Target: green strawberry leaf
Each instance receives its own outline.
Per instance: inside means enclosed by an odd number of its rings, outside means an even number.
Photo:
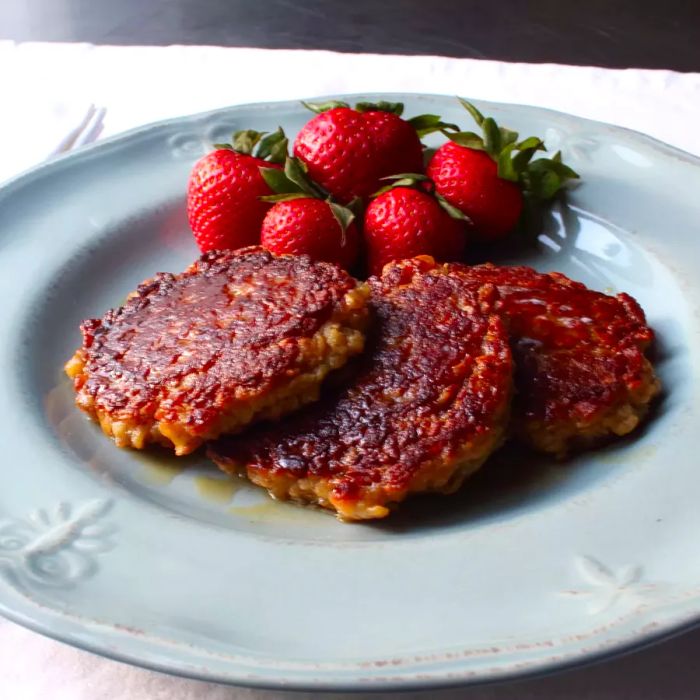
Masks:
[[[551,199],[554,195],[562,186],[562,182],[558,175],[552,171],[546,170],[542,170],[537,176],[530,179],[531,185],[530,194],[538,199],[545,200]]]
[[[421,173],[399,173],[394,175],[386,176],[379,179],[384,180],[388,180],[411,179],[417,182],[422,181],[428,181],[429,177]]]
[[[465,221],[471,224],[471,219],[456,207],[452,205],[441,195],[436,193],[435,197],[441,208],[448,213],[451,218]]]
[[[427,147],[429,148],[424,147],[423,154],[423,164],[425,169],[437,151],[437,148],[433,147]]]
[[[326,190],[309,178],[305,164],[296,158],[286,157],[284,169],[260,167],[260,172],[265,181],[275,194],[279,195],[296,194],[302,193],[309,198],[325,199],[329,196]]]
[[[481,127],[484,121],[484,117],[480,111],[476,107],[466,100],[459,97],[457,98],[463,107],[470,113],[477,125]]]
[[[323,197],[326,193],[317,185],[311,182],[306,173],[306,167],[302,162],[295,158],[288,157],[285,162],[284,173],[288,180],[295,185],[302,191],[313,197]]]
[[[527,138],[520,142],[516,144],[516,148],[521,151],[528,150],[532,150],[534,151],[539,150],[546,151],[546,149],[543,141],[537,137],[532,136]]]
[[[369,198],[372,199],[376,198],[388,192],[393,189],[396,185],[392,183],[381,188],[375,192],[371,194]]]
[[[519,136],[517,132],[503,127],[499,127],[493,118],[484,116],[477,108],[462,98],[458,98],[463,107],[468,111],[483,131],[483,138],[472,132],[460,132],[456,134],[447,134],[448,138],[458,144],[468,148],[484,150],[491,156],[498,166],[498,176],[503,179],[517,183],[530,201],[535,200],[545,201],[550,199],[566,186],[568,181],[579,177],[575,171],[561,161],[561,152],[556,152],[552,158],[542,158],[532,161],[537,151],[546,151],[544,140],[534,136],[518,141]]]
[[[408,120],[408,123],[412,125],[420,138],[435,132],[443,132],[450,131],[459,132],[459,127],[455,124],[443,122],[439,115],[427,114],[419,115]]]
[[[496,160],[498,167],[498,176],[503,179],[515,182],[519,182],[519,173],[514,164],[514,159],[512,156],[512,152],[515,147],[515,143],[510,143],[499,153]]]
[[[561,156],[558,151],[551,159],[541,158],[529,163],[521,178],[525,194],[532,199],[545,201],[554,197],[560,190],[564,188],[569,180],[579,178],[578,174],[572,169],[561,162]]]
[[[471,223],[469,217],[456,207],[448,202],[445,198],[436,191],[434,182],[424,174],[406,173],[380,178],[383,180],[392,180],[391,184],[387,185],[371,195],[371,198],[375,198],[395,188],[402,187],[409,187],[420,191],[427,195],[435,198],[439,205],[451,218],[465,221]]]
[[[276,131],[261,138],[257,147],[256,157],[262,159],[266,159],[274,163],[284,163],[287,157],[288,144],[288,140],[282,128],[278,127]]]
[[[559,163],[559,167],[555,170],[561,177],[571,179],[580,179],[580,175],[570,167],[563,163]]]
[[[486,152],[496,158],[501,149],[501,135],[498,126],[493,118],[490,117],[485,119],[482,124],[482,128],[484,133],[484,144]]]
[[[418,115],[407,120],[416,130],[424,129],[442,123],[440,115],[428,114],[421,115]]]
[[[233,136],[233,150],[240,154],[251,155],[255,146],[260,140],[263,137],[264,133],[248,129],[235,132]]]
[[[450,140],[461,146],[475,150],[485,150],[485,146],[484,139],[480,136],[473,132],[460,132],[447,135]]]
[[[573,169],[566,165],[561,160],[561,152],[557,151],[551,159],[547,159],[543,158],[533,162],[532,165],[541,168],[545,167],[557,173],[558,176],[563,179],[578,179],[579,175]]]
[[[383,111],[393,113],[400,117],[403,113],[404,109],[403,103],[397,102],[382,101],[376,103],[366,102],[359,102],[355,105],[355,109],[360,112],[379,111]]]
[[[287,201],[298,199],[307,199],[309,198],[308,194],[301,192],[296,193],[283,193],[271,195],[265,195],[257,197],[262,201],[276,203],[276,202]]]
[[[416,180],[412,178],[399,178],[393,182],[385,188],[383,188],[384,190],[391,189],[398,187],[410,187],[416,184]]]
[[[435,189],[431,179],[425,175],[420,173],[402,173],[381,178],[381,180],[388,180],[393,182],[381,188],[370,196],[370,198],[375,198],[397,187],[406,187],[417,188],[419,183],[430,183],[431,189]]]
[[[355,213],[347,207],[345,207],[328,200],[328,204],[334,216],[338,222],[343,233],[343,244],[345,243],[344,234],[349,226],[355,218]]]
[[[304,193],[304,190],[298,185],[289,179],[283,171],[277,168],[272,168],[260,167],[259,170],[263,178],[272,191],[277,194]]]
[[[541,158],[534,161],[529,164],[529,170],[540,172],[550,171],[554,172],[563,179],[577,179],[579,176],[574,170],[567,166],[559,160],[543,158]]]
[[[519,135],[518,132],[499,126],[500,139],[502,148],[505,148],[511,144],[514,144],[517,140]]]
[[[250,129],[235,132],[232,137],[232,144],[226,143],[217,143],[213,144],[214,149],[224,149],[233,151],[242,155],[254,155],[258,158],[276,163],[283,163],[287,154],[288,139],[280,126],[276,131],[270,134]]]
[[[319,103],[301,101],[301,103],[304,107],[317,114],[319,114],[332,109],[344,107],[349,109],[349,104],[345,102],[336,100],[330,100],[325,102]]]
[[[361,219],[363,215],[364,211],[364,203],[362,197],[355,196],[346,206],[354,215],[356,219]]]
[[[514,170],[520,174],[527,168],[528,164],[534,155],[535,155],[536,149],[532,148],[519,150],[512,158]]]

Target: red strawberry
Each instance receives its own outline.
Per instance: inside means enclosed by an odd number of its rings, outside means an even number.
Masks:
[[[548,200],[565,186],[566,180],[579,177],[572,169],[562,163],[560,153],[556,153],[551,159],[542,158],[530,161],[538,150],[545,150],[544,143],[535,136],[518,142],[518,133],[498,126],[492,118],[486,118],[472,105],[464,100],[459,100],[483,130],[483,138],[472,132],[448,133],[449,142],[438,149],[428,164],[427,174],[435,183],[436,191],[470,220],[474,236],[484,240],[494,240],[504,236],[514,229],[523,211],[524,195],[532,199]]]
[[[498,177],[498,168],[496,162],[485,152],[464,147],[450,141],[439,148],[429,162],[427,173],[430,178],[434,180],[436,188],[445,199],[468,216],[472,223],[475,234],[481,239],[495,239],[507,234],[516,226],[522,211],[523,203],[523,194],[518,184]]]
[[[364,233],[367,249],[369,274],[380,274],[384,265],[393,260],[407,258],[422,254],[430,255],[439,260],[454,260],[460,258],[464,251],[466,242],[465,222],[452,217],[435,197],[424,190],[400,185],[378,195],[367,208],[364,218]],[[399,183],[407,182],[407,179],[401,179]]]
[[[263,197],[266,202],[275,202],[263,220],[261,242],[264,247],[276,254],[308,254],[312,259],[335,263],[347,269],[351,268],[357,258],[359,243],[358,231],[353,221],[355,215],[353,211],[332,201],[324,190],[309,178],[304,164],[294,158],[287,158],[283,171],[267,168],[261,170],[262,176],[276,194]]]
[[[379,181],[383,177],[398,173],[423,171],[422,147],[419,135],[451,126],[444,124],[435,115],[423,115],[408,121],[402,119],[403,104],[397,103],[359,103],[354,110],[345,103],[335,101],[319,105],[306,104],[310,109],[320,113],[306,124],[298,134],[294,143],[294,154],[307,165],[309,176],[340,202],[347,203],[355,197],[367,197],[381,186]]]
[[[287,142],[282,131],[278,131],[263,138],[263,134],[252,131],[236,132],[233,145],[217,145],[217,149],[200,159],[194,166],[188,183],[187,204],[188,218],[197,244],[202,252],[214,249],[232,249],[259,243],[261,223],[271,205],[261,200],[260,196],[273,194],[260,173],[260,167],[280,167],[272,161],[283,160],[286,154]],[[251,154],[256,143],[258,147],[255,157]]]
[[[350,269],[356,260],[358,249],[358,230],[352,221],[344,232],[340,223],[334,214],[329,203],[320,199],[304,197],[276,202],[267,213],[262,224],[261,244],[274,254],[307,254],[314,260],[334,263],[346,269]]]

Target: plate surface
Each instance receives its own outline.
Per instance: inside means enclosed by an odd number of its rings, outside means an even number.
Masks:
[[[538,134],[582,175],[582,184],[551,213],[536,244],[501,260],[561,271],[603,291],[628,291],[640,301],[659,336],[656,363],[666,391],[647,426],[632,438],[560,464],[505,451],[452,498],[417,498],[384,523],[344,525],[327,514],[271,501],[252,485],[226,480],[201,457],[183,460],[118,450],[73,407],[72,388],[60,369],[79,342],[78,323],[120,303],[128,291],[158,270],[180,271],[198,255],[185,220],[184,189],[192,161],[237,128],[284,129],[293,136],[309,116],[299,103],[251,105],[169,121],[130,132],[33,170],[0,188],[0,269],[3,390],[0,394],[3,484],[0,496],[0,612],[43,633],[118,659],[184,675],[249,685],[357,690],[421,687],[497,679],[584,661],[659,637],[700,620],[700,523],[697,431],[700,424],[699,160],[639,134],[541,109],[476,102],[481,109],[524,134]],[[469,119],[453,98],[398,94],[409,116],[429,112],[466,126]]]

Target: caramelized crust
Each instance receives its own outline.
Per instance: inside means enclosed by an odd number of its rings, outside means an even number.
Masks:
[[[449,274],[428,257],[388,264],[382,277],[369,279],[374,326],[368,337],[368,347],[348,380],[315,405],[275,426],[262,425],[237,438],[223,438],[209,446],[209,454],[225,472],[243,474],[270,491],[273,496],[315,503],[337,511],[345,519],[379,518],[388,514],[390,504],[398,502],[414,491],[453,491],[500,444],[507,420],[512,380],[512,366],[506,331],[499,317],[481,312],[493,289],[472,290],[458,277]]]
[[[140,286],[121,308],[108,311],[103,318],[83,322],[83,345],[65,367],[75,384],[78,406],[99,422],[119,445],[140,448],[152,441],[175,447],[176,454],[188,454],[206,439],[237,430],[256,418],[274,418],[318,397],[318,388],[326,374],[363,349],[368,290],[335,265],[312,262],[307,256],[274,256],[258,247],[207,253],[180,275],[161,273]]]
[[[516,394],[513,415],[515,433],[539,450],[562,456],[572,448],[585,446],[611,435],[625,435],[637,426],[660,387],[651,365],[644,353],[654,337],[637,302],[627,294],[611,296],[591,290],[559,273],[541,274],[528,267],[500,267],[488,264],[471,267],[456,264],[451,266],[453,273],[462,275],[476,290],[486,284],[493,284],[499,290],[494,308],[503,318],[509,328],[516,367]]]

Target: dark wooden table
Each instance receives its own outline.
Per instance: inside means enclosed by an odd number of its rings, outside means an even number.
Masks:
[[[682,71],[700,71],[700,0],[342,0],[111,0],[0,0],[0,39],[76,42],[128,45],[165,45],[174,43],[277,48],[329,49],[338,51],[441,55],[514,61],[551,62],[612,67],[664,68]]]

